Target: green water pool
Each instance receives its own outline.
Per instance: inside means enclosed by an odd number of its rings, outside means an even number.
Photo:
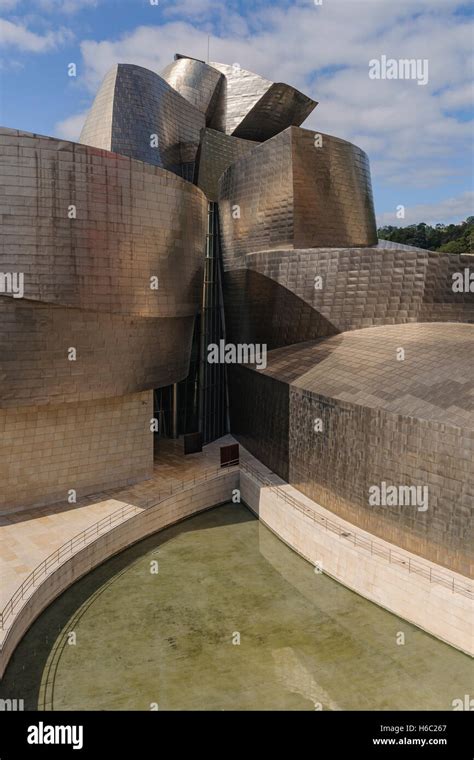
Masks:
[[[206,512],[148,538],[110,560],[71,587],[38,618],[17,649],[0,686],[0,697],[24,699],[25,709],[56,710],[254,710],[386,710],[452,710],[452,701],[472,692],[473,660],[318,573],[272,534],[242,505],[229,504]],[[397,644],[403,632],[405,644]]]

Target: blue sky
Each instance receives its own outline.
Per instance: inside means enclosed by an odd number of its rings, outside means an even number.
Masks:
[[[304,126],[351,140],[369,153],[379,223],[452,222],[472,214],[473,16],[467,3],[443,0],[325,0],[319,6],[312,0],[262,2],[258,0],[160,0],[156,6],[153,0],[0,0],[0,121],[2,125],[77,140],[85,114],[107,69],[116,62],[134,62],[160,72],[177,52],[205,59],[210,35],[210,60],[239,64],[274,81],[287,81],[320,102]],[[382,57],[428,59],[429,81],[424,87],[413,80],[371,80],[368,75],[369,60]],[[77,67],[77,78],[67,77],[67,65],[73,61]],[[405,220],[396,220],[395,212],[398,205],[405,205]]]

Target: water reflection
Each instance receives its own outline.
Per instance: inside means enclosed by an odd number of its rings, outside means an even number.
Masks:
[[[23,698],[28,709],[149,709],[153,704],[164,710],[218,709],[319,710],[396,709],[452,709],[452,700],[470,692],[473,670],[471,659],[315,571],[254,518],[243,505],[226,505],[200,515],[141,542],[101,566],[64,593],[35,623],[15,653],[0,687],[0,697]],[[404,632],[406,644],[397,646],[397,633]],[[157,560],[159,573],[150,572]]]

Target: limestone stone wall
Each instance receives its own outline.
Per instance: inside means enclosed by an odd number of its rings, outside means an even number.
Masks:
[[[211,507],[227,502],[231,499],[233,489],[237,488],[239,483],[239,473],[237,469],[222,471],[215,477],[178,492],[166,499],[128,519],[76,550],[72,556],[58,567],[52,567],[50,573],[41,579],[37,586],[30,588],[29,594],[15,616],[8,629],[0,632],[0,679],[2,675],[15,648],[32,623],[45,608],[68,587],[101,563],[136,542],[168,526]]]
[[[250,462],[277,486],[304,506],[306,513],[296,508],[275,493],[274,489],[262,485],[245,471],[241,471],[240,484],[242,499],[275,534],[299,554],[330,576],[365,597],[471,656],[474,654],[472,635],[472,599],[439,583],[430,582],[429,578],[409,570],[409,561],[419,563],[416,555],[400,552],[397,546],[377,539],[377,545],[384,557],[352,542],[354,525],[336,518],[340,533],[324,529],[324,518],[334,520],[334,516],[306,497],[261,466],[254,458]],[[424,562],[423,569],[428,573],[439,574],[444,571],[437,564]],[[454,580],[457,588],[467,588],[468,584],[462,575],[453,574],[448,578]],[[358,531],[358,536],[369,544],[374,538],[372,534]],[[387,561],[388,552],[394,552],[397,562]],[[312,519],[311,514],[317,515],[323,522]]]
[[[124,396],[51,405],[0,409],[0,510],[4,512],[18,508],[43,505],[68,498],[69,489],[75,489],[78,498],[93,492],[122,486],[151,476],[153,467],[153,444],[149,421],[153,415],[152,390]]]

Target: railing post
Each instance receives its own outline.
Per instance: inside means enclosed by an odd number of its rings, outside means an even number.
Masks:
[[[46,575],[48,570],[48,563],[59,563],[66,549],[72,554],[74,544],[82,539],[85,545],[88,533],[95,526],[91,526],[72,538],[35,568],[10,598],[0,614],[0,629],[4,631],[5,621],[12,614],[20,599],[24,599],[26,585],[35,587],[36,576],[40,577],[41,571]],[[256,481],[268,485],[271,491],[303,513],[307,514],[306,508],[295,498],[263,476],[243,461],[240,466],[242,470],[252,474]],[[328,518],[309,511],[314,522],[321,521],[326,530],[333,530],[340,538],[342,534],[337,523],[329,522]],[[192,486],[199,482],[207,480],[214,476],[219,476],[225,474],[217,467],[214,471],[206,471],[202,477],[194,476],[188,484]],[[171,484],[171,493],[164,496],[159,492],[157,501],[150,500],[155,505],[168,498],[177,490],[183,490],[187,484],[183,481],[174,486]],[[97,536],[102,525],[112,526],[115,514],[114,512],[104,520],[98,521],[95,525]],[[457,592],[454,575],[449,583],[449,578],[440,577],[438,582],[452,589],[452,593]],[[472,597],[472,589],[460,586],[458,592],[470,598]],[[123,520],[131,505],[122,506],[118,513]],[[437,582],[430,565],[429,570],[429,577],[430,583]],[[389,548],[388,553],[388,562],[392,564],[392,553]],[[386,556],[386,550],[380,546],[381,556]],[[357,535],[353,533],[354,546],[357,546]],[[370,541],[371,556],[374,550],[374,542]],[[412,572],[410,557],[408,563],[409,572]],[[419,573],[423,574],[423,565],[420,565]],[[413,572],[418,572],[415,567]]]

